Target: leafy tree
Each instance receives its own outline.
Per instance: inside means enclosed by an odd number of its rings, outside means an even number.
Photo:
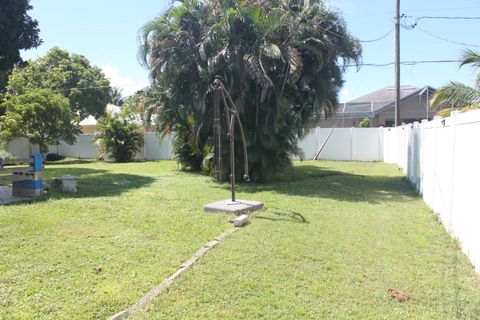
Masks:
[[[95,140],[99,144],[101,151],[100,158],[106,159],[110,153],[115,162],[128,162],[133,161],[136,152],[139,152],[144,141],[143,134],[139,125],[128,121],[115,114],[109,112],[106,116],[102,118],[97,122],[98,132],[96,133]]]
[[[76,141],[76,136],[80,133],[79,120],[70,110],[68,100],[61,95],[55,93],[49,89],[37,89],[20,95],[8,97],[2,106],[6,109],[6,114],[0,118],[0,137],[6,141],[16,137],[27,137],[32,144],[38,144],[42,153],[47,153],[49,145],[59,144],[61,140],[66,142],[72,144]]]
[[[367,117],[366,117],[360,121],[359,126],[359,127],[363,128],[370,127],[370,119]]]
[[[65,96],[69,101],[70,108],[83,119],[90,115],[95,117],[99,117],[105,114],[106,105],[111,102],[115,94],[114,90],[110,87],[110,83],[100,69],[91,65],[87,58],[81,55],[75,54],[70,54],[66,51],[55,47],[50,50],[45,56],[33,61],[29,61],[25,67],[21,68],[15,68],[10,77],[7,88],[8,93],[15,95],[20,95],[33,90],[41,88],[48,88]]]
[[[159,129],[163,134],[172,132],[176,134],[175,151],[177,158],[187,168],[199,171],[204,159],[212,151],[212,94],[211,85],[216,75],[221,76],[237,108],[245,130],[252,179],[258,181],[269,180],[279,171],[290,165],[290,155],[299,153],[298,141],[320,117],[330,116],[336,109],[338,92],[342,85],[343,64],[358,63],[361,51],[359,43],[348,32],[342,18],[336,13],[327,9],[320,0],[304,1],[254,0],[231,1],[183,0],[175,3],[161,16],[146,24],[140,32],[140,56],[158,90],[160,108],[157,119]],[[238,166],[242,167],[241,144],[237,143],[236,157]],[[228,142],[225,138],[223,160],[228,161]]]
[[[478,73],[474,88],[458,82],[453,81],[446,85],[438,89],[432,98],[431,107],[434,108],[445,106],[452,106],[456,108],[461,108],[469,106],[480,106],[480,73]],[[480,68],[480,53],[470,50],[466,50],[462,56],[460,66],[469,65],[477,69]]]
[[[39,36],[38,22],[30,17],[27,13],[32,7],[29,0],[0,0],[0,90],[0,95],[6,87],[8,76],[14,67],[22,63],[20,54],[20,50],[25,50],[38,47],[42,42]]]

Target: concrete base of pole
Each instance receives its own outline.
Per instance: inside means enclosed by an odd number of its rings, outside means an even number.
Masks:
[[[12,187],[6,186],[0,186],[0,205],[9,204],[14,202],[25,201],[35,199],[31,197],[14,196],[12,193]]]
[[[233,203],[230,199],[224,200],[211,203],[204,206],[204,212],[220,212],[234,214],[238,215],[246,212],[250,212],[262,209],[264,206],[262,202],[246,200],[237,200]]]

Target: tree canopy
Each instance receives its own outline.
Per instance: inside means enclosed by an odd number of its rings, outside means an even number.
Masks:
[[[39,36],[38,22],[30,17],[27,13],[32,7],[29,0],[0,0],[0,90],[1,94],[6,87],[8,76],[14,67],[22,62],[20,54],[20,50],[25,50],[38,47],[42,42]]]
[[[69,107],[69,103],[67,99],[61,95],[55,93],[49,89],[36,89],[26,93],[11,97],[4,102],[2,104],[7,113],[0,118],[0,137],[5,141],[18,137],[27,137],[32,144],[39,144],[41,152],[44,153],[48,151],[48,146],[58,144],[62,140],[72,144],[76,141],[76,135],[80,133],[77,116],[73,114]]]
[[[111,87],[109,81],[98,67],[92,66],[86,57],[76,54],[71,54],[67,51],[54,47],[46,55],[34,61],[29,61],[25,67],[19,67],[15,68],[9,78],[7,89],[7,93],[11,95],[21,95],[37,89],[47,88],[62,95],[68,99],[71,110],[76,113],[83,119],[90,115],[97,117],[104,115],[106,106],[115,96],[115,92]]]
[[[431,107],[434,108],[445,106],[452,106],[456,108],[462,108],[469,107],[471,108],[480,107],[480,74],[479,72],[474,87],[468,85],[453,81],[446,85],[438,89],[432,98],[431,103]],[[466,50],[461,57],[460,67],[468,65],[476,69],[480,69],[480,53],[472,50]]]
[[[301,152],[297,145],[299,140],[319,118],[331,116],[337,105],[337,94],[343,83],[342,76],[345,64],[358,63],[361,53],[361,48],[357,40],[349,34],[343,19],[335,12],[330,10],[319,0],[306,1],[266,0],[219,1],[183,0],[175,3],[163,14],[145,25],[140,33],[140,59],[150,71],[151,79],[158,89],[159,97],[159,112],[157,118],[159,129],[162,133],[176,132],[175,153],[178,160],[187,168],[199,170],[212,151],[213,122],[212,117],[212,94],[211,85],[216,75],[221,76],[238,110],[245,131],[252,179],[258,181],[268,180],[281,170],[290,165],[290,157]],[[236,152],[238,166],[242,166],[241,147]],[[226,162],[229,158],[227,152],[223,158]]]

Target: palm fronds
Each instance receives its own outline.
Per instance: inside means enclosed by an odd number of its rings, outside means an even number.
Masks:
[[[437,90],[430,103],[432,108],[445,107],[461,108],[472,105],[475,106],[480,106],[480,73],[479,73],[476,80],[476,86],[472,87],[458,82],[453,81]],[[475,68],[480,68],[480,53],[472,50],[468,50],[463,53],[460,66],[470,65]]]
[[[336,106],[338,92],[342,85],[343,64],[337,61],[358,63],[362,51],[358,41],[349,34],[343,20],[337,13],[329,11],[320,0],[301,1],[285,0],[250,0],[234,1],[180,0],[161,16],[146,24],[140,33],[140,60],[149,68],[151,78],[159,90],[157,123],[160,133],[175,132],[176,138],[175,147],[177,158],[186,168],[198,170],[211,149],[213,125],[211,84],[216,75],[221,76],[237,106],[246,137],[253,180],[268,180],[290,163],[290,155],[301,153],[297,146],[298,140],[319,116],[333,113]],[[239,158],[238,165],[242,167],[241,148],[234,153]],[[228,153],[222,157],[228,161]]]
[[[452,81],[447,85],[438,89],[432,98],[431,103],[431,108],[444,107],[452,107],[461,108],[472,105],[480,105],[480,90],[461,83]]]

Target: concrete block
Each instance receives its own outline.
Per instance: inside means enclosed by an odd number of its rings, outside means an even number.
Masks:
[[[15,197],[21,197],[34,198],[42,196],[43,192],[43,189],[28,189],[16,188],[12,188],[12,196]]]
[[[237,217],[231,221],[234,225],[236,227],[241,227],[249,223],[250,218],[249,217],[247,214],[244,214]]]
[[[203,210],[206,212],[219,212],[235,214],[239,215],[246,212],[250,212],[262,209],[264,204],[262,202],[246,200],[238,200],[232,203],[231,200],[223,200],[219,201],[205,205]]]
[[[14,190],[17,189],[43,189],[43,181],[39,180],[22,180],[18,181],[14,181],[12,184]]]

